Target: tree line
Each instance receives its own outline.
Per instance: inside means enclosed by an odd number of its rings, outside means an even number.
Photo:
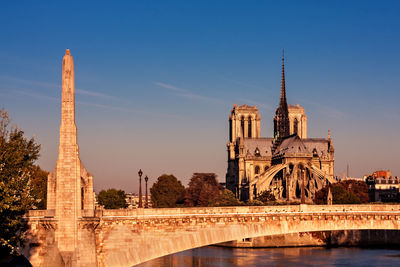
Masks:
[[[244,202],[238,200],[231,191],[224,188],[218,181],[216,173],[194,173],[191,178],[187,187],[185,188],[180,180],[171,174],[164,174],[160,176],[150,189],[152,208],[196,207],[219,206],[243,206],[241,205],[255,206],[287,204],[286,202],[277,202],[273,194],[267,190],[260,192],[254,199]],[[314,204],[327,204],[327,198],[330,187],[333,199],[333,204],[360,204],[369,202],[368,187],[364,181],[346,180],[333,184],[327,185],[316,193],[314,200]],[[108,209],[126,208],[127,204],[125,200],[125,191],[113,189],[103,190],[98,194],[98,203]],[[289,203],[293,205],[299,203]]]

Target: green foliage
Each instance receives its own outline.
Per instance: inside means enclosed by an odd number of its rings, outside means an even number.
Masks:
[[[173,175],[162,174],[157,180],[150,189],[151,197],[152,204],[154,208],[168,208],[175,207],[179,204],[183,203],[185,189],[181,182]]]
[[[125,193],[123,190],[119,190],[112,188],[111,189],[105,190],[101,190],[98,195],[98,202],[99,204],[104,206],[105,209],[114,209],[125,208],[128,206],[125,199],[126,197]]]
[[[339,184],[337,185],[333,185],[331,189],[332,194],[333,198],[333,204],[360,204],[361,202],[359,198],[353,193],[347,190],[346,189],[343,185]]]
[[[368,188],[365,182],[352,180],[347,180],[341,182],[330,185],[333,199],[333,204],[357,204],[366,203],[369,201],[368,192]],[[328,189],[328,185],[317,192],[314,201],[317,204],[326,204],[327,202]]]
[[[189,187],[186,189],[185,198],[185,206],[210,206],[211,204],[216,202],[223,188],[216,180],[216,174],[212,173],[194,173],[189,183]]]
[[[268,189],[257,194],[257,195],[254,200],[249,200],[246,204],[246,205],[251,206],[259,206],[271,205],[275,205],[279,204],[274,201],[276,200],[274,196]]]
[[[40,146],[36,144],[33,138],[29,139],[24,137],[24,132],[16,127],[11,127],[8,115],[5,110],[0,110],[0,230],[0,254],[14,254],[17,246],[22,245],[25,235],[26,226],[22,217],[28,210],[33,208],[35,203],[32,193],[31,180],[33,165],[39,156]]]
[[[263,191],[258,194],[257,193],[256,199],[261,202],[265,204],[265,205],[276,200],[274,196],[269,190],[264,190],[266,191]]]
[[[231,191],[227,189],[223,189],[221,193],[218,194],[218,197],[208,206],[239,206],[243,205],[243,203],[237,200],[234,195]]]
[[[368,203],[369,201],[368,186],[365,181],[353,180],[347,180],[339,182],[346,188],[346,189],[355,195],[360,199],[361,203]]]
[[[47,182],[48,172],[45,171],[41,169],[38,165],[34,165],[31,169],[31,178],[30,178],[32,189],[32,195],[36,201],[35,206],[34,208],[41,209],[46,209],[47,197]]]

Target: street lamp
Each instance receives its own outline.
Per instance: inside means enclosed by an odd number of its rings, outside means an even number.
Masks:
[[[143,173],[141,169],[140,169],[138,173],[139,177],[139,206],[137,207],[141,208],[143,207],[142,204],[142,197],[141,182],[141,178]]]
[[[148,208],[148,179],[149,179],[146,174],[145,179],[145,189],[146,187],[145,196],[145,208]]]

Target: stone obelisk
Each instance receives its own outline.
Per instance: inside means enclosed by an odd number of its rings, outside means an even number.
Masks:
[[[87,172],[80,160],[79,155],[79,150],[77,142],[77,129],[75,123],[75,89],[74,62],[68,48],[63,59],[62,74],[62,87],[61,120],[58,158],[55,170],[49,174],[48,181],[48,193],[47,208],[48,216],[53,216],[57,224],[55,232],[55,242],[66,266],[71,266],[80,265],[79,249],[79,243],[83,241],[79,222],[84,216],[94,216],[94,204],[93,181],[92,175]]]

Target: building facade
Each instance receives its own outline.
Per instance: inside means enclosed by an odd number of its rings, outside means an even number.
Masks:
[[[370,202],[400,202],[400,181],[399,177],[392,177],[392,176],[390,171],[375,171],[374,173],[366,177],[366,182],[368,186],[368,190],[369,194]]]
[[[334,178],[334,149],[329,130],[327,138],[307,138],[307,118],[304,107],[288,105],[286,98],[284,59],[282,57],[282,72],[280,101],[274,117],[274,137],[261,137],[261,117],[256,106],[240,105],[234,105],[229,118],[229,141],[227,145],[228,155],[228,167],[226,177],[226,187],[234,193],[237,198],[244,201],[254,199],[258,193],[267,190],[272,193],[277,201],[300,201],[304,203],[312,201],[316,192],[328,183],[337,182]]]

